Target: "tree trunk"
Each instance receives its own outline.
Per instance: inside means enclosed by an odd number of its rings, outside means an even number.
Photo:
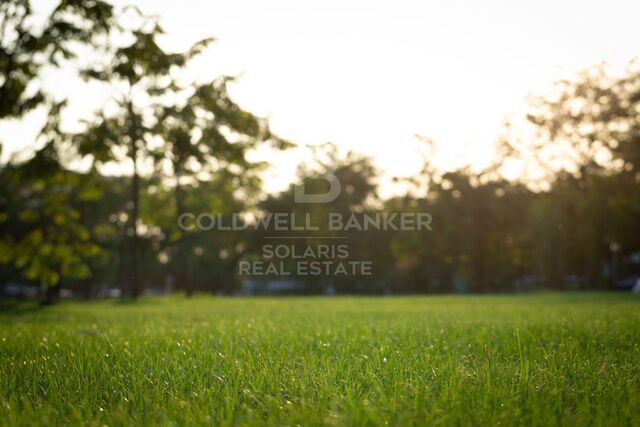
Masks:
[[[51,305],[57,302],[57,298],[58,300],[60,286],[59,285],[53,286],[48,285],[45,291],[45,293],[42,304],[47,305]]]
[[[176,281],[179,285],[184,287],[187,298],[193,295],[193,288],[191,279],[188,270],[189,262],[189,249],[185,237],[185,231],[179,228],[179,236],[177,244],[176,270],[175,273]],[[185,213],[184,198],[184,192],[181,186],[180,181],[181,174],[179,164],[174,165],[176,176],[176,186],[175,190],[176,204],[176,215],[177,225],[182,214]]]
[[[130,296],[133,298],[137,298],[141,292],[139,273],[139,239],[137,229],[137,224],[139,216],[139,193],[140,179],[137,168],[137,148],[136,141],[133,141],[133,148],[132,156],[133,164],[132,189],[132,208],[130,225],[131,229],[130,235],[131,241],[131,254],[130,289]]]

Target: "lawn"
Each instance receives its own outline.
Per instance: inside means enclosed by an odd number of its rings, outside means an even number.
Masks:
[[[629,294],[540,294],[517,296],[496,296],[245,298],[199,297],[189,300],[179,296],[143,299],[135,303],[102,302],[66,303],[42,309],[19,305],[0,314],[0,424],[181,425],[205,424],[222,425],[470,425],[640,425],[640,298]]]

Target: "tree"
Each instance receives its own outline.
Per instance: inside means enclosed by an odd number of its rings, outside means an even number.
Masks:
[[[29,0],[5,0],[0,5],[0,118],[17,118],[43,103],[47,95],[36,85],[36,81],[43,67],[50,65],[56,67],[66,61],[74,59],[82,45],[95,44],[97,39],[108,31],[111,24],[112,8],[108,3],[98,0],[63,0],[52,11],[42,28],[37,28],[32,19],[33,11]]]
[[[346,245],[346,253],[332,260],[338,262],[371,262],[372,275],[356,275],[297,274],[294,259],[285,259],[281,261],[291,263],[288,268],[296,280],[305,284],[305,293],[321,293],[325,287],[330,287],[339,292],[381,293],[385,286],[385,279],[392,279],[390,272],[392,259],[389,250],[390,232],[375,230],[361,231],[354,228],[339,231],[330,227],[328,219],[330,214],[340,214],[346,223],[352,214],[374,216],[380,204],[375,192],[377,173],[370,158],[350,152],[343,156],[339,155],[335,145],[328,143],[313,148],[314,163],[301,165],[298,171],[298,180],[283,192],[269,196],[259,204],[261,211],[258,218],[271,213],[285,213],[294,215],[298,228],[309,218],[313,229],[289,229],[286,234],[281,234],[272,222],[266,229],[260,227],[254,234],[247,260],[250,255],[261,256],[265,244],[282,244],[295,248],[298,253],[304,253],[306,248],[316,249],[329,245],[335,247]],[[304,185],[306,194],[324,194],[329,188],[329,184],[325,178],[317,179],[330,172],[341,183],[341,191],[335,199],[326,203],[312,203],[296,202],[296,187]],[[307,261],[330,261],[319,256],[318,259],[307,259]],[[273,241],[267,236],[280,236],[279,240]],[[327,237],[335,239],[327,241]]]
[[[249,161],[246,156],[248,152],[267,142],[276,149],[285,149],[291,147],[290,143],[272,134],[267,121],[244,110],[231,99],[226,86],[234,80],[229,77],[221,77],[209,83],[201,84],[193,84],[183,90],[192,90],[193,94],[183,102],[178,104],[160,106],[158,113],[159,120],[156,130],[157,135],[165,142],[155,153],[167,162],[173,176],[174,184],[176,225],[186,210],[184,187],[186,182],[196,182],[201,179],[210,180],[212,176],[221,175],[226,183],[237,182],[233,187],[226,187],[227,191],[243,188],[245,200],[256,188],[257,172],[263,169],[264,163]],[[189,297],[193,291],[192,281],[189,276],[188,268],[191,249],[186,231],[176,226],[172,234],[175,241],[176,278],[184,287]]]
[[[605,64],[589,67],[574,78],[558,81],[550,95],[532,98],[527,120],[533,125],[533,138],[523,140],[516,137],[506,142],[511,156],[538,159],[537,165],[547,171],[546,180],[550,190],[533,209],[539,236],[546,236],[547,240],[539,239],[542,245],[539,249],[547,282],[556,284],[562,281],[565,274],[580,275],[592,286],[602,282],[602,265],[609,263],[610,247],[621,245],[621,256],[629,255],[640,248],[638,233],[621,232],[616,224],[624,224],[628,231],[635,230],[640,204],[636,196],[640,186],[640,64],[636,62],[630,64],[624,74],[615,76]]]
[[[130,27],[119,26],[114,30],[119,37],[126,40],[125,44],[113,46],[104,63],[84,70],[85,77],[109,84],[114,95],[111,106],[115,112],[99,111],[87,130],[76,136],[80,154],[91,156],[95,164],[129,159],[132,169],[128,236],[130,245],[129,292],[132,297],[137,297],[142,291],[139,267],[140,249],[139,245],[141,168],[144,161],[153,160],[151,146],[157,123],[153,115],[154,110],[161,102],[163,96],[178,91],[170,76],[184,66],[212,40],[207,38],[193,45],[188,51],[180,53],[167,53],[157,42],[157,37],[164,32],[156,20],[145,16],[136,8],[126,8],[122,13],[137,22]]]
[[[597,172],[604,169],[637,173],[640,169],[640,118],[638,114],[640,107],[640,63],[631,63],[624,75],[616,76],[611,73],[605,63],[585,69],[574,78],[558,81],[549,95],[531,97],[527,120],[533,127],[531,134],[526,137],[510,134],[503,142],[507,147],[506,157],[527,156],[538,161],[538,166],[548,171],[550,176],[559,170],[565,170],[579,177],[592,172]]]
[[[61,167],[57,148],[64,136],[59,127],[59,112],[61,104],[52,109],[48,122],[41,134],[45,146],[36,152],[32,159],[19,165],[7,165],[0,170],[0,176],[5,192],[0,197],[0,263],[14,265],[29,280],[47,285],[46,302],[53,303],[56,286],[63,277],[85,278],[91,276],[86,259],[98,254],[99,248],[93,243],[81,217],[80,205],[95,199],[100,196],[94,182]]]
[[[28,0],[8,0],[0,3],[0,119],[18,119],[31,110],[40,106],[47,108],[49,117],[39,137],[44,145],[30,160],[19,165],[11,164],[3,166],[0,172],[4,190],[0,196],[0,241],[1,249],[0,263],[12,265],[28,279],[48,285],[47,301],[51,302],[57,285],[62,277],[86,277],[89,273],[85,260],[97,252],[97,247],[89,242],[87,230],[83,227],[76,205],[96,196],[89,181],[80,179],[78,175],[65,170],[57,153],[68,140],[60,127],[60,113],[65,104],[54,100],[38,85],[44,67],[56,67],[74,60],[82,49],[96,46],[111,25],[112,7],[101,0],[62,0],[52,11],[41,26],[34,24],[32,7]]]

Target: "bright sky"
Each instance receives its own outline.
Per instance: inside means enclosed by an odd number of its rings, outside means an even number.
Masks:
[[[167,33],[163,41],[167,48],[182,49],[205,36],[214,35],[219,41],[199,64],[197,72],[201,78],[212,78],[222,73],[243,75],[232,91],[236,100],[249,111],[270,117],[273,130],[282,136],[303,145],[333,141],[344,150],[352,149],[373,156],[377,165],[389,176],[414,174],[420,167],[419,146],[415,133],[432,137],[441,151],[437,163],[446,168],[467,163],[479,165],[491,158],[491,147],[506,115],[523,111],[527,94],[544,92],[554,79],[571,76],[581,69],[604,60],[622,63],[640,55],[640,27],[636,21],[640,13],[640,1],[541,0],[522,2],[494,1],[340,1],[304,2],[292,0],[261,1],[257,0],[209,1],[142,0],[135,3],[144,11],[159,15]],[[267,190],[279,189],[293,177],[301,152],[295,151],[275,158],[276,167],[266,178]],[[28,122],[0,127],[4,141],[10,131],[12,140],[3,148],[2,159],[31,142],[33,125]],[[92,95],[74,93],[76,111],[86,111]],[[41,0],[35,4],[51,3]]]

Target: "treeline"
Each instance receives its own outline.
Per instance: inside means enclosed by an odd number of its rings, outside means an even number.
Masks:
[[[300,180],[278,195],[261,192],[262,163],[248,161],[247,154],[262,145],[281,151],[293,145],[271,133],[267,121],[242,109],[230,97],[226,88],[233,78],[222,77],[206,82],[188,80],[191,59],[205,52],[212,39],[200,41],[184,52],[166,52],[156,41],[162,30],[159,23],[134,8],[115,10],[108,2],[81,0],[61,1],[43,25],[35,26],[29,1],[11,0],[0,4],[2,34],[0,57],[0,120],[19,119],[33,109],[46,109],[48,119],[37,140],[31,159],[0,166],[0,283],[25,282],[48,286],[50,300],[61,287],[70,287],[89,297],[104,289],[118,288],[134,298],[146,289],[163,289],[233,293],[248,282],[285,281],[299,283],[298,292],[483,292],[540,289],[603,289],[634,270],[634,256],[640,249],[640,74],[633,66],[624,76],[612,77],[605,66],[594,67],[568,81],[559,82],[553,94],[532,100],[526,133],[508,132],[503,137],[493,165],[483,170],[440,171],[427,162],[421,174],[405,182],[406,194],[383,200],[377,195],[378,174],[369,159],[355,154],[340,156],[330,144],[316,151],[316,163],[300,166]],[[229,218],[240,212],[247,223],[258,220],[267,212],[290,213],[319,220],[330,214],[429,213],[432,230],[290,230],[273,241],[273,230],[240,229],[232,232],[179,227],[184,214]],[[347,260],[371,262],[372,275],[265,276],[247,277],[237,274],[240,262],[262,258],[266,243],[299,248],[343,244],[348,246]],[[67,104],[44,90],[40,80],[43,70],[71,65],[77,69],[77,78],[109,88],[110,98],[102,109],[88,113],[81,132],[65,132],[61,118]],[[330,203],[295,203],[295,187],[304,183],[308,192],[324,193],[327,181],[314,178],[330,172],[340,181],[341,193]],[[103,164],[117,163],[129,169],[129,176],[115,177],[101,174]],[[91,166],[83,172],[70,170],[69,164],[80,159]],[[518,179],[505,179],[506,171],[519,170]]]

